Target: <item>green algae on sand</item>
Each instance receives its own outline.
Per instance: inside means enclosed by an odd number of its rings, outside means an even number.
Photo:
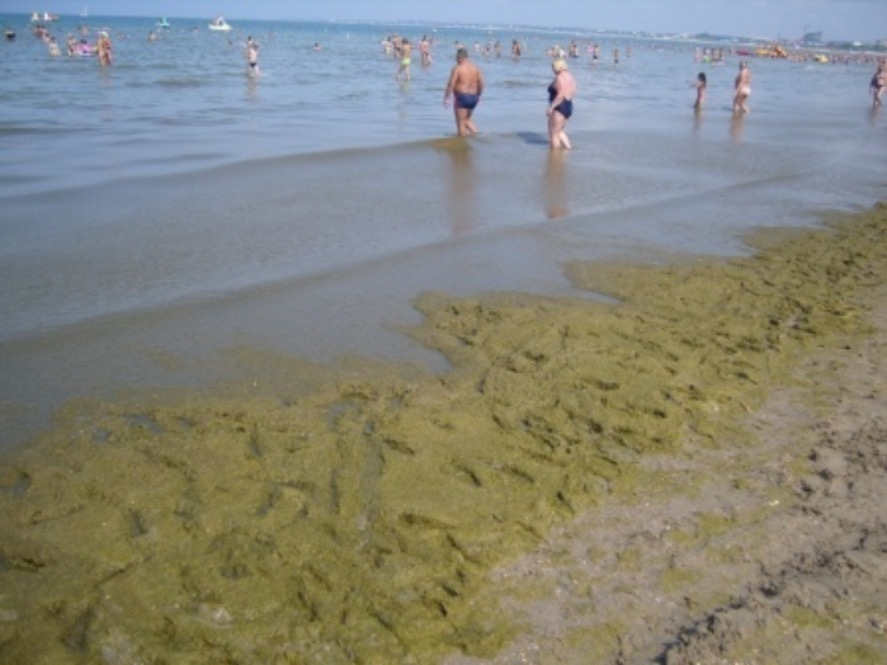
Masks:
[[[639,492],[661,480],[638,464],[646,454],[679,454],[692,445],[716,446],[809,349],[866,331],[865,309],[856,298],[862,289],[885,282],[887,205],[819,230],[767,233],[754,240],[757,256],[662,266],[572,264],[568,271],[577,285],[618,296],[620,305],[515,294],[465,299],[427,293],[416,301],[427,320],[411,334],[452,359],[451,373],[410,379],[383,373],[325,386],[299,398],[198,396],[168,404],[76,403],[60,414],[57,427],[0,463],[0,662],[132,662],[249,663],[430,662],[452,651],[487,657],[502,647],[518,628],[496,610],[496,592],[487,581],[489,571],[536,546],[553,526],[591,508],[604,495]]]

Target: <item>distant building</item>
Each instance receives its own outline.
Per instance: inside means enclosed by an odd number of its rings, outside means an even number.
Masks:
[[[811,46],[818,45],[823,43],[823,34],[821,30],[816,32],[809,32],[804,35],[801,39],[801,44],[807,46]]]

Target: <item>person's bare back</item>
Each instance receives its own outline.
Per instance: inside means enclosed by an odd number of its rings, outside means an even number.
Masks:
[[[453,69],[452,76],[452,92],[457,93],[465,93],[478,95],[482,90],[482,76],[479,69],[470,61],[466,59],[457,64]]]
[[[457,131],[460,136],[476,133],[477,130],[471,119],[473,111],[479,101],[484,89],[484,80],[481,72],[468,58],[468,54],[466,48],[460,48],[457,52],[457,63],[453,68],[444,95],[444,105],[446,106],[451,95],[454,99],[454,111]]]

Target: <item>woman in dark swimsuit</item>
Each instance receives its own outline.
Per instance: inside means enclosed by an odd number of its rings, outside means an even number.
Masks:
[[[558,59],[552,63],[552,69],[555,75],[554,79],[548,88],[549,98],[549,104],[547,109],[549,140],[551,149],[563,148],[570,149],[571,144],[565,130],[566,124],[573,112],[573,100],[576,90],[575,79],[567,69],[566,60]]]
[[[881,98],[887,85],[887,60],[880,63],[870,82],[870,89],[873,99],[873,106],[881,106],[882,103]]]

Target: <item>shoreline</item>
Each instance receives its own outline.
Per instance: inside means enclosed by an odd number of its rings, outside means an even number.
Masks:
[[[580,260],[672,260],[685,254],[744,255],[749,249],[740,240],[753,221],[776,220],[783,226],[811,226],[817,209],[856,210],[881,194],[876,142],[851,150],[834,146],[828,154],[804,141],[773,152],[768,130],[742,147],[728,143],[726,120],[689,141],[668,131],[575,133],[584,145],[554,160],[535,134],[493,134],[467,144],[449,139],[330,156],[313,163],[303,158],[250,162],[248,170],[223,168],[183,178],[169,176],[118,182],[107,190],[88,188],[10,208],[4,230],[8,240],[0,265],[7,288],[3,296],[0,446],[9,447],[48,421],[51,410],[78,394],[107,399],[119,390],[208,385],[231,374],[230,350],[246,345],[321,362],[349,355],[412,362],[436,369],[446,365],[437,354],[390,330],[420,319],[410,302],[418,292],[439,290],[458,295],[510,290],[552,295],[577,294],[564,275],[564,262]],[[340,203],[333,183],[344,177],[361,184],[353,193],[367,212]],[[682,168],[664,168],[658,153],[670,155]],[[403,190],[403,183],[420,171],[424,176]],[[507,183],[530,182],[518,192]]]
[[[690,650],[707,639],[698,627],[753,595],[731,576],[738,565],[753,590],[758,560],[778,568],[792,553],[792,526],[812,500],[854,507],[857,497],[831,481],[857,468],[858,453],[842,446],[859,430],[878,461],[879,422],[873,415],[854,421],[865,400],[885,401],[877,379],[884,355],[883,308],[887,206],[883,205],[824,228],[758,233],[755,256],[658,266],[571,263],[569,274],[578,287],[619,297],[621,305],[517,293],[464,299],[428,293],[416,302],[426,321],[411,330],[416,339],[446,355],[455,368],[443,376],[405,375],[380,363],[350,377],[319,378],[314,392],[224,397],[175,395],[169,403],[72,403],[58,416],[58,426],[0,464],[0,576],[9,592],[0,599],[0,656],[25,660],[101,657],[107,662],[133,662],[178,653],[211,662],[223,655],[244,662],[438,661],[460,651],[464,662],[504,662],[522,648],[530,662],[576,662],[577,653],[599,653],[602,662],[650,662],[647,623],[628,623],[624,599],[698,661],[726,646],[713,630],[709,652]],[[841,609],[854,620],[855,655],[883,643],[884,631],[866,621],[883,619],[887,609],[878,606]],[[852,369],[842,350],[871,359],[868,391],[827,383],[835,357]],[[793,604],[796,622],[846,633],[828,605]],[[808,427],[811,417],[835,423],[833,439],[801,437],[802,451],[776,445]],[[876,476],[858,472],[852,480],[868,487],[870,516],[883,537],[883,483],[863,483]],[[609,570],[624,596],[602,592],[593,577]],[[884,570],[883,549],[865,560],[870,581]],[[822,662],[845,662],[841,645],[825,643]],[[789,551],[754,559],[775,538]],[[607,543],[581,541],[610,531],[614,521],[623,523]],[[769,430],[779,433],[771,451],[758,440]],[[646,498],[666,503],[664,516],[643,503]],[[687,662],[676,646],[666,662]],[[731,481],[721,488],[711,477],[723,472]],[[645,574],[653,585],[630,589]],[[634,518],[648,518],[653,526],[635,527]],[[822,452],[804,462],[812,444]]]

